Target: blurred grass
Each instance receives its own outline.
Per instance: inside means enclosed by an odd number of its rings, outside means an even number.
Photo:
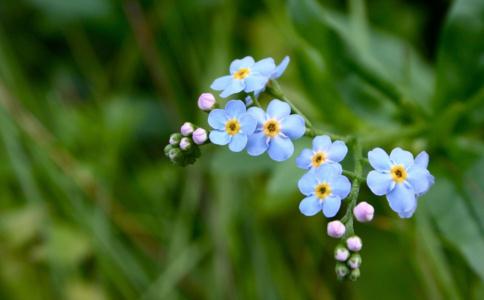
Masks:
[[[482,299],[484,292],[484,190],[483,174],[484,70],[482,59],[484,52],[484,2],[477,0],[430,2],[392,0],[362,1],[222,1],[210,0],[156,1],[6,0],[0,3],[0,208],[0,299],[431,299]],[[198,163],[183,170],[170,164],[161,154],[169,135],[186,119],[204,125],[206,116],[196,110],[196,99],[218,75],[223,74],[232,59],[247,55],[279,59],[289,54],[292,61],[281,82],[288,95],[323,128],[341,134],[356,132],[367,140],[365,152],[379,138],[387,149],[398,144],[415,152],[425,149],[431,154],[430,168],[438,182],[422,200],[413,220],[398,220],[382,198],[375,198],[364,188],[360,198],[375,204],[377,216],[373,223],[355,228],[364,241],[362,277],[354,284],[336,282],[332,254],[335,243],[324,235],[324,219],[302,217],[296,208],[300,197],[295,184],[301,172],[294,167],[294,159],[279,165],[264,157],[253,158],[209,145]],[[295,147],[299,150],[310,141],[302,139]],[[402,132],[414,133],[407,138]]]

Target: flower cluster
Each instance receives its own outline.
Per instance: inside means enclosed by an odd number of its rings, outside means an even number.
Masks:
[[[249,56],[233,61],[229,68],[229,74],[216,79],[210,87],[217,91],[221,91],[220,96],[224,98],[234,95],[236,99],[226,100],[221,106],[212,93],[202,93],[197,102],[199,109],[209,114],[206,120],[211,129],[209,133],[204,129],[187,122],[180,128],[180,132],[170,135],[169,145],[165,147],[165,154],[172,162],[184,166],[192,163],[201,155],[200,146],[207,144],[227,146],[230,151],[237,152],[245,151],[251,156],[259,156],[266,152],[271,159],[278,162],[288,160],[294,153],[294,141],[306,135],[313,138],[311,148],[303,149],[295,160],[296,166],[307,171],[298,181],[297,186],[304,197],[299,204],[299,211],[306,216],[313,216],[321,212],[325,218],[335,218],[345,202],[347,207],[344,215],[327,223],[327,235],[340,241],[335,248],[336,274],[339,279],[356,280],[360,275],[362,240],[355,233],[353,220],[363,223],[372,222],[375,212],[374,206],[364,201],[358,202],[360,183],[366,181],[369,190],[378,196],[386,195],[390,208],[402,218],[410,218],[416,210],[418,198],[424,195],[434,183],[434,178],[428,170],[429,155],[422,151],[415,159],[411,153],[400,148],[393,149],[389,156],[382,148],[376,148],[368,152],[368,159],[363,158],[361,146],[357,137],[332,138],[328,135],[314,133],[319,132],[308,120],[283,94],[275,80],[283,74],[289,63],[289,57],[285,57],[278,66],[271,57],[257,61]],[[349,151],[349,146],[352,151],[354,171],[344,170],[342,164]],[[264,109],[258,99],[263,92],[270,99]],[[365,162],[373,168],[365,178],[363,173]]]

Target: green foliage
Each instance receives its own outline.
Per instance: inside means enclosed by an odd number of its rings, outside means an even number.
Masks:
[[[484,1],[455,0],[440,18],[434,11],[443,9],[416,1],[310,0],[220,1],[81,1],[7,0],[0,3],[0,181],[0,299],[389,299],[482,299],[484,292],[484,81]],[[424,149],[431,155],[430,167],[437,184],[421,199],[414,219],[401,221],[389,208],[384,198],[372,196],[364,184],[360,198],[375,205],[377,218],[370,224],[355,224],[355,230],[363,239],[361,275],[356,283],[342,284],[335,279],[333,252],[336,243],[325,235],[325,220],[321,217],[305,218],[296,210],[300,199],[296,183],[301,174],[292,159],[280,165],[265,157],[252,157],[213,146],[201,146],[202,155],[196,164],[181,169],[165,158],[163,150],[172,132],[185,120],[206,127],[206,114],[197,110],[196,100],[216,76],[223,74],[232,59],[249,54],[259,58],[291,56],[291,64],[280,82],[287,94],[321,128],[337,134],[359,134],[362,138],[365,152],[377,145],[387,149],[399,145],[416,153]],[[310,142],[304,139],[296,144],[297,152]]]

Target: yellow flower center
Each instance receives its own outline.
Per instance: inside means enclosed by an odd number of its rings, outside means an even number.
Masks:
[[[270,119],[266,121],[263,126],[263,131],[265,135],[272,138],[276,136],[280,133],[280,125],[278,121],[274,119]]]
[[[315,189],[315,196],[319,198],[320,200],[324,200],[325,198],[331,194],[331,188],[329,184],[327,183],[321,183],[317,185]]]
[[[325,163],[327,159],[326,154],[325,152],[319,151],[313,154],[311,161],[312,161],[311,163],[313,167],[319,167],[320,165]]]
[[[225,130],[229,135],[233,136],[240,132],[240,124],[238,120],[236,119],[231,119],[227,121],[225,125]]]
[[[233,75],[234,78],[240,80],[245,78],[250,75],[251,70],[248,68],[240,68],[240,69],[236,71]]]
[[[396,165],[392,167],[390,172],[393,180],[397,183],[401,183],[405,181],[407,177],[407,172],[404,167],[405,166],[400,165]]]

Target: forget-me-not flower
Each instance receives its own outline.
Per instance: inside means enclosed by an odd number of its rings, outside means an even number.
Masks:
[[[277,79],[282,76],[282,75],[286,69],[290,61],[290,60],[289,56],[285,56],[281,63],[275,67],[270,76],[270,79],[273,80]],[[257,99],[261,93],[265,90],[265,85],[263,88],[258,90],[254,91],[254,95]],[[252,103],[252,99],[247,99],[246,97],[246,105],[250,105]]]
[[[208,124],[214,129],[209,133],[209,138],[212,143],[219,145],[225,145],[229,144],[229,149],[234,152],[240,152],[247,146],[248,136],[253,134],[257,126],[257,122],[253,116],[247,113],[245,104],[240,100],[231,100],[226,104],[225,109],[216,109],[211,111],[208,117]]]
[[[294,145],[291,141],[299,138],[305,134],[305,123],[303,118],[296,114],[291,114],[291,108],[287,103],[274,98],[269,104],[266,112],[258,107],[251,107],[248,111],[257,121],[257,128],[254,134],[249,137],[247,148],[249,155],[256,156],[260,155],[266,151],[273,160],[278,161],[283,161],[291,157],[294,151]]]
[[[329,136],[325,135],[315,137],[312,142],[312,149],[307,148],[302,151],[300,155],[296,158],[296,164],[299,168],[306,169],[317,168],[324,164],[329,163],[338,163],[342,161],[346,155],[348,151],[346,144],[342,141],[336,141],[332,142]]]
[[[408,218],[412,216],[416,209],[417,205],[417,197],[423,195],[430,187],[434,183],[434,178],[427,169],[428,161],[428,156],[426,152],[420,153],[415,160],[411,153],[400,148],[393,149],[389,156],[382,148],[375,148],[368,153],[369,164],[375,169],[368,174],[367,179],[367,185],[373,193],[379,196],[385,195],[392,210],[398,213],[401,218]]]
[[[256,62],[254,60],[250,55],[242,59],[237,59],[232,62],[230,66],[230,75],[223,76],[217,79],[212,83],[211,88],[215,90],[222,90],[221,97],[226,97],[239,92],[244,91],[247,93],[263,90],[272,75],[273,75],[276,68],[273,58],[266,58]]]
[[[301,213],[307,216],[312,216],[316,214],[320,211],[328,218],[333,217],[336,215],[340,208],[342,200],[347,197],[350,192],[351,184],[347,177],[342,175],[342,169],[340,164],[325,164],[319,168],[311,170],[307,173],[299,180],[298,185],[299,189],[306,197],[300,202],[299,207]]]

